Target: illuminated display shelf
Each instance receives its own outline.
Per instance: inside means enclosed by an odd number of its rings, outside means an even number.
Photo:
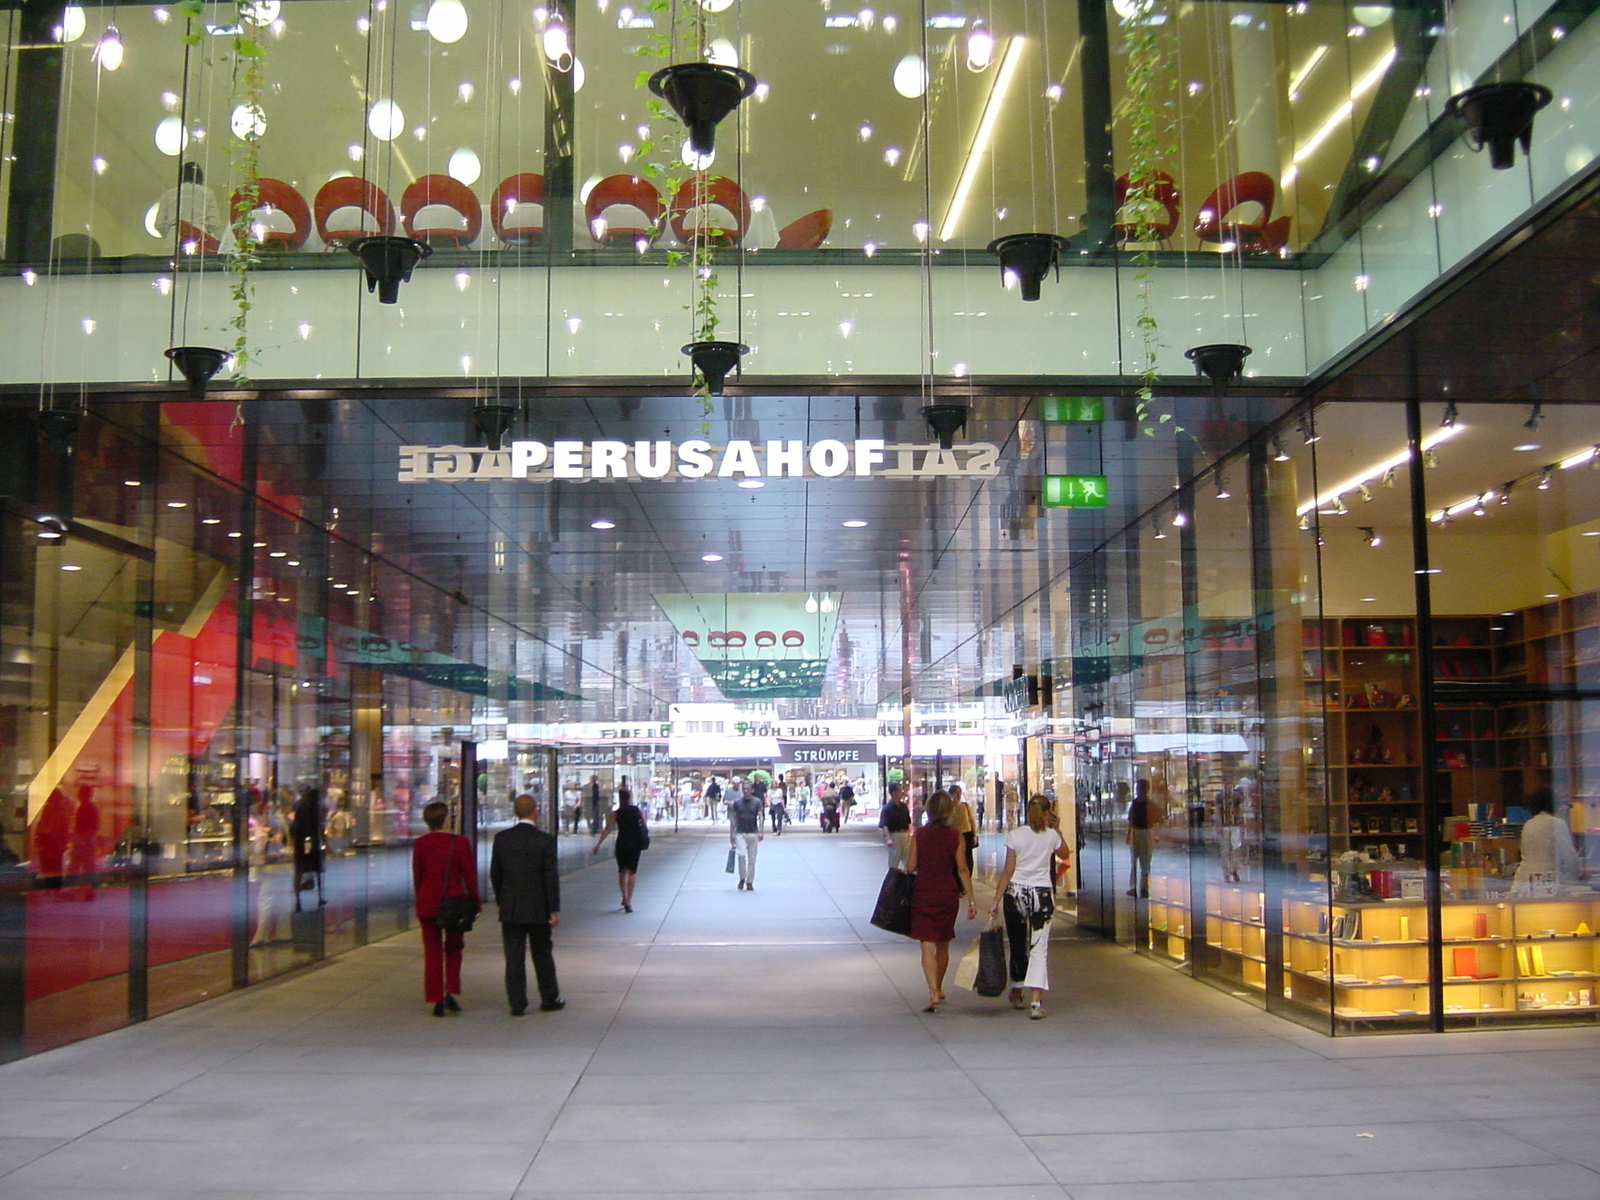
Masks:
[[[1447,1017],[1592,1015],[1600,1011],[1594,1000],[1594,981],[1600,978],[1600,937],[1593,932],[1600,917],[1600,893],[1586,892],[1579,895],[1445,901],[1441,908]],[[1330,1003],[1338,1020],[1357,1023],[1405,1023],[1428,1015],[1426,909],[1420,900],[1331,905],[1295,898],[1286,902],[1285,956],[1286,992],[1299,1002],[1325,1010]]]

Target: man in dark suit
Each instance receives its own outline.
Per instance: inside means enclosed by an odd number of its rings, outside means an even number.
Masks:
[[[495,835],[489,872],[502,926],[507,994],[512,1016],[523,1016],[528,1006],[526,963],[530,947],[541,1000],[540,1011],[553,1013],[566,1005],[560,997],[552,950],[552,932],[560,921],[559,881],[556,839],[535,824],[536,801],[525,793],[515,798],[513,808],[519,822]]]

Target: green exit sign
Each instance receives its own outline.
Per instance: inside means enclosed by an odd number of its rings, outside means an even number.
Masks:
[[[1105,400],[1101,397],[1046,396],[1041,398],[1040,404],[1041,418],[1046,422],[1101,422],[1105,420]]]
[[[1042,503],[1046,507],[1088,508],[1104,508],[1107,504],[1106,476],[1098,475],[1045,475],[1043,479]]]

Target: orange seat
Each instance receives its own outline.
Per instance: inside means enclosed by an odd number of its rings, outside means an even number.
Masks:
[[[748,230],[751,217],[749,201],[737,183],[723,176],[700,177],[696,176],[685,181],[679,188],[672,201],[671,224],[674,234],[684,245],[692,242],[697,230],[703,230],[710,242],[727,245],[738,244]]]
[[[632,244],[644,239],[652,243],[660,236],[663,205],[655,184],[639,176],[618,174],[601,179],[590,192],[584,206],[586,222],[597,244],[605,246],[620,242]]]
[[[385,193],[369,180],[343,175],[324,184],[315,197],[313,208],[318,235],[327,246],[336,247],[363,237],[376,234],[392,235],[396,226],[393,207]]]
[[[830,234],[833,218],[832,209],[823,208],[804,215],[784,227],[779,233],[775,249],[814,249],[820,247]]]
[[[200,227],[179,218],[177,225],[180,252],[186,255],[214,255],[220,252],[220,241]]]
[[[490,199],[490,217],[495,233],[505,246],[526,246],[542,240],[544,232],[544,177],[538,173],[524,172],[509,176],[496,187]]]
[[[461,249],[471,245],[481,232],[482,214],[480,202],[468,186],[451,176],[443,174],[429,174],[414,180],[402,195],[401,211],[407,235],[430,245]]]
[[[1151,223],[1146,228],[1155,236],[1150,240],[1169,242],[1178,227],[1180,195],[1175,180],[1165,172],[1156,171],[1152,175],[1153,184],[1149,194],[1164,209],[1164,220]],[[1136,222],[1120,221],[1112,226],[1113,241],[1120,244],[1137,240],[1139,230]],[[1129,176],[1121,175],[1114,182],[1114,211],[1120,213],[1126,205],[1131,186]]]
[[[1290,218],[1272,219],[1272,209],[1276,199],[1276,187],[1272,178],[1263,172],[1243,172],[1224,182],[1207,199],[1198,212],[1194,230],[1202,245],[1231,243],[1243,252],[1274,252],[1287,244]],[[1255,221],[1227,220],[1239,206],[1252,203],[1259,206],[1260,214]]]
[[[311,211],[305,200],[293,186],[278,179],[263,177],[258,182],[256,202],[250,213],[243,212],[245,200],[242,194],[236,191],[229,202],[232,219],[235,224],[248,215],[261,230],[257,240],[263,250],[292,251],[301,249],[309,238],[312,228]],[[268,226],[275,215],[280,215],[292,223],[292,231]]]

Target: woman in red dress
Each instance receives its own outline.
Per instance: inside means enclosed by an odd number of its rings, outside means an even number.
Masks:
[[[461,1011],[455,997],[461,992],[461,967],[464,936],[459,930],[441,931],[435,923],[440,901],[445,895],[468,895],[474,898],[476,911],[482,911],[474,857],[469,839],[442,831],[448,815],[448,805],[438,800],[425,805],[422,816],[430,832],[417,839],[413,847],[413,876],[416,914],[421,928],[424,951],[424,999],[433,1005],[434,1017]]]
[[[913,876],[911,911],[911,936],[921,944],[921,961],[929,992],[929,1003],[922,1011],[933,1014],[945,1000],[942,985],[948,968],[950,944],[963,893],[967,898],[967,919],[975,919],[976,910],[963,839],[949,824],[953,805],[948,795],[941,790],[930,796],[925,806],[928,823],[914,832],[905,870]]]

